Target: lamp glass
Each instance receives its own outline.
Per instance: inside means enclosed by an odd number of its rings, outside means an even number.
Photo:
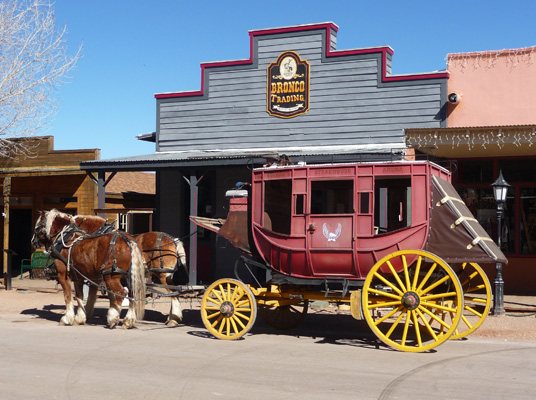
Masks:
[[[499,175],[496,181],[490,185],[493,187],[495,201],[500,204],[504,203],[506,200],[507,191],[510,186],[504,179],[504,178],[502,174],[502,170],[500,170]]]
[[[503,203],[506,201],[506,197],[508,188],[505,186],[494,186],[493,189],[494,189],[494,193],[495,201],[498,203]]]

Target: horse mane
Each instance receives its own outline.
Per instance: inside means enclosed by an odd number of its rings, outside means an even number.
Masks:
[[[45,213],[46,217],[46,222],[45,227],[47,236],[50,237],[51,230],[52,228],[52,224],[58,219],[62,219],[68,221],[65,225],[72,223],[74,218],[70,215],[62,212],[56,209],[53,209]]]
[[[109,233],[114,230],[114,225],[107,222],[107,220],[99,216],[93,215],[77,215],[73,217],[73,223],[80,227],[84,231],[91,235],[97,235],[102,234]]]
[[[81,220],[80,223],[81,223],[85,220],[93,221],[98,222],[102,222],[103,224],[107,220],[99,216],[89,215],[77,215],[73,217],[74,222],[78,224],[80,224],[76,221]]]

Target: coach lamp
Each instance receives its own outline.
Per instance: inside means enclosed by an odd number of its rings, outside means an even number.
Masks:
[[[502,247],[502,221],[504,214],[503,206],[506,201],[507,192],[510,185],[505,180],[502,174],[502,170],[500,170],[497,180],[492,184],[494,197],[497,204],[497,220],[498,230],[497,243],[500,250]],[[504,282],[502,276],[502,263],[498,262],[496,264],[496,274],[494,282],[493,315],[504,315]]]

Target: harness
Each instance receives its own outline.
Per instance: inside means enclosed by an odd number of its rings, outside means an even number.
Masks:
[[[147,252],[151,251],[151,255],[147,268],[153,273],[169,273],[174,274],[182,264],[180,257],[177,253],[177,261],[173,269],[167,268],[151,268],[152,261],[158,258],[162,261],[163,256],[162,251],[162,247],[161,243],[164,236],[164,232],[160,232],[157,238],[154,249],[145,250],[143,251]],[[177,239],[172,238],[173,244]],[[160,255],[155,255],[155,253]]]
[[[93,238],[104,235],[110,226],[98,230],[93,234],[88,234],[82,230],[75,224],[71,224],[65,226],[55,238],[51,245],[49,250],[52,257],[63,262],[67,267],[68,272],[72,269],[80,275],[83,276],[74,265],[71,258],[72,252],[75,246],[81,241],[85,239]],[[132,240],[116,231],[112,238],[102,265],[100,269],[101,277],[108,275],[118,274],[127,276],[129,271],[125,271],[117,267],[117,260],[115,252],[115,248],[119,235],[126,242],[130,249],[132,249]],[[110,253],[113,258],[112,267],[106,270],[106,262],[110,256]],[[64,249],[69,249],[67,260],[60,252]],[[70,244],[66,244],[72,240],[73,235],[79,235]]]
[[[131,250],[132,246],[130,239],[125,236],[120,234],[119,232],[115,232],[108,248],[107,254],[102,265],[100,270],[102,276],[111,275],[115,274],[128,275],[128,271],[121,270],[117,266],[117,261],[115,253],[115,246],[117,242],[117,237],[121,236]],[[104,270],[106,262],[110,254],[110,250],[113,256],[112,269]]]
[[[70,261],[72,250],[75,244],[86,236],[85,232],[80,229],[76,224],[71,224],[65,226],[56,236],[53,241],[49,249],[50,253],[52,257],[61,261],[67,266],[67,270],[69,271],[72,264]],[[61,250],[66,249],[64,248],[69,248],[68,260],[64,258],[61,254]],[[65,242],[69,242],[75,234],[79,235],[69,246]]]
[[[95,236],[102,235],[106,234],[111,233],[115,230],[115,226],[112,224],[108,222],[106,222],[96,230],[93,235]]]

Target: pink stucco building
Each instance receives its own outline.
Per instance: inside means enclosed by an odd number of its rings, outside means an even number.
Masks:
[[[503,271],[506,293],[536,294],[536,46],[527,48],[452,54],[447,56],[448,82],[447,127],[436,129],[406,129],[406,142],[419,151],[450,160],[452,164],[454,183],[479,221],[496,240],[498,236],[496,206],[490,185],[497,177],[501,170],[510,187],[505,206],[505,219],[501,233],[502,249],[510,261]],[[485,266],[490,280],[494,280],[495,270],[493,265]]]
[[[461,96],[458,105],[449,105],[448,127],[467,127],[536,124],[536,46],[520,49],[453,54],[449,54],[447,60],[447,68],[450,74],[448,86],[450,93],[457,93]]]

